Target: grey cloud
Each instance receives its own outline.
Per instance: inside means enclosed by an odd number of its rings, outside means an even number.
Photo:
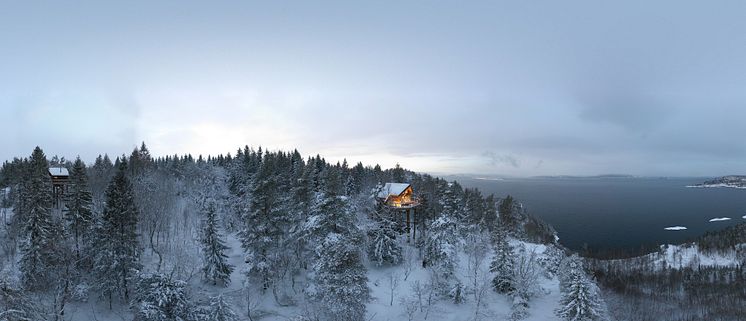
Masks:
[[[487,158],[492,166],[504,165],[508,165],[514,168],[520,168],[520,163],[519,159],[512,155],[504,154],[498,154],[492,151],[486,151],[482,153],[482,156]]]

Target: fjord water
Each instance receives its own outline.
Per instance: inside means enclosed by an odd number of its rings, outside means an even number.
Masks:
[[[458,181],[465,187],[477,187],[486,195],[493,193],[501,197],[510,194],[525,205],[529,212],[551,224],[558,231],[561,243],[572,249],[580,249],[584,244],[593,249],[634,249],[644,245],[679,242],[696,237],[709,230],[715,230],[746,221],[743,217],[746,213],[746,189],[718,188],[689,188],[685,186],[700,183],[709,178],[633,178],[629,177],[575,178],[526,178],[495,180],[466,178],[460,177]],[[683,225],[688,230],[678,231],[665,231],[664,227]],[[730,221],[708,222],[711,218],[730,217]]]

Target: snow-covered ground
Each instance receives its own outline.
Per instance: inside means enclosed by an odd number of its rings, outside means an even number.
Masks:
[[[433,303],[430,311],[416,311],[410,316],[407,312],[407,301],[411,302],[416,296],[415,288],[418,283],[423,286],[429,281],[429,271],[422,268],[420,259],[416,258],[418,249],[405,243],[404,251],[414,255],[414,260],[394,267],[376,267],[366,263],[368,270],[368,284],[371,290],[372,300],[367,306],[367,321],[424,320],[427,312],[427,320],[459,321],[478,320],[507,320],[511,310],[511,303],[509,297],[497,293],[488,285],[483,293],[482,302],[478,310],[474,293],[468,288],[473,288],[469,282],[472,276],[468,268],[468,256],[461,252],[457,275],[467,286],[466,303],[456,305],[446,298],[439,299]],[[231,282],[227,287],[215,286],[201,282],[199,275],[195,275],[189,282],[193,300],[199,301],[222,293],[232,305],[235,312],[244,318],[247,314],[247,294],[250,295],[252,313],[254,320],[273,321],[285,321],[304,312],[300,305],[290,306],[281,306],[276,303],[270,291],[262,296],[256,291],[248,293],[244,285],[245,279],[242,269],[245,265],[243,252],[235,235],[226,235],[226,244],[232,248],[228,251],[229,263],[237,267],[231,276]],[[116,303],[111,311],[106,300],[98,299],[92,292],[89,302],[74,302],[68,305],[66,319],[73,321],[96,320],[131,320],[132,314],[127,306]],[[540,273],[538,284],[541,292],[530,301],[529,315],[526,321],[546,321],[559,320],[554,311],[558,308],[560,299],[559,282],[555,276],[547,277],[547,273]],[[524,247],[525,251],[535,253],[538,258],[542,257],[547,249],[544,245],[514,241],[510,243],[515,247]],[[485,273],[481,281],[490,282],[492,278],[488,271],[491,254],[482,260],[481,271]],[[145,260],[155,260],[146,249]],[[393,292],[393,300],[391,287],[392,277],[396,283]],[[298,294],[302,290],[299,285]]]
[[[662,245],[659,252],[648,254],[648,256],[653,258],[653,262],[657,267],[661,267],[665,266],[669,268],[695,267],[700,266],[704,267],[727,266],[733,267],[741,264],[742,257],[744,246],[740,247],[740,251],[731,251],[723,253],[705,253],[699,250],[696,245]]]
[[[412,271],[404,281],[406,265],[384,268],[368,267],[369,286],[372,291],[373,300],[368,305],[368,320],[392,321],[397,320],[408,320],[404,302],[408,299],[414,298],[415,294],[413,288],[417,283],[424,284],[428,282],[428,271],[422,268],[419,260],[415,260]],[[446,299],[439,300],[428,316],[427,320],[461,321],[472,320],[507,320],[510,314],[510,300],[507,296],[498,294],[489,287],[482,298],[484,305],[478,308],[476,304],[474,293],[467,294],[467,301],[462,304],[455,304]],[[559,282],[556,277],[547,278],[542,272],[538,284],[542,292],[530,302],[529,316],[526,320],[530,321],[551,320],[559,320],[554,313],[560,299]],[[462,253],[457,274],[459,278],[470,286],[468,280],[473,279],[473,274],[468,271],[468,257]],[[527,252],[534,252],[538,256],[542,256],[546,249],[544,245],[512,241],[513,247],[525,246]],[[399,280],[395,292],[392,305],[390,286],[392,275]],[[491,259],[491,255],[483,260],[482,271],[487,272]],[[416,313],[411,320],[424,320],[424,313]],[[413,247],[409,246],[409,251],[418,251]],[[491,280],[491,276],[487,275],[487,281]],[[479,314],[475,315],[478,310]]]

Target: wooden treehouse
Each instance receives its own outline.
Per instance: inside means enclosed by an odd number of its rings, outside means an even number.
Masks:
[[[48,170],[51,179],[54,205],[55,208],[61,208],[62,199],[69,181],[69,173],[67,169],[63,167],[50,167]]]
[[[421,204],[415,195],[411,184],[405,183],[386,183],[378,193],[377,197],[380,202],[396,214],[396,218],[400,225],[407,234],[408,241],[411,233],[411,239],[416,239],[416,231],[417,215],[416,208]]]

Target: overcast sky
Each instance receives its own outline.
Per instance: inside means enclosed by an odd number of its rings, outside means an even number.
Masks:
[[[46,3],[0,1],[0,160],[27,155],[38,144],[48,153],[92,160],[98,153],[123,154],[145,140],[154,155],[179,153],[212,154],[232,152],[245,144],[273,149],[299,149],[302,153],[388,166],[398,163],[417,171],[531,176],[567,174],[588,175],[612,173],[681,176],[746,173],[746,1],[424,1],[277,1],[249,2],[129,1],[114,4],[110,1],[50,1]]]

